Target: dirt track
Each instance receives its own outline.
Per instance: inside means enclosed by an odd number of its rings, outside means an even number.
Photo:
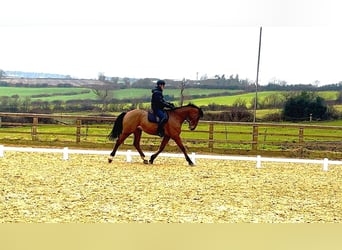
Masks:
[[[278,222],[342,222],[342,165],[331,166],[328,172],[324,172],[321,165],[264,163],[261,169],[255,169],[255,163],[238,161],[196,160],[197,166],[189,168],[184,158],[157,158],[154,165],[143,165],[138,158],[133,158],[134,163],[126,163],[124,157],[116,157],[111,165],[106,162],[106,156],[92,155],[70,155],[70,159],[65,162],[60,154],[6,152],[5,157],[0,158],[0,222],[197,222]]]

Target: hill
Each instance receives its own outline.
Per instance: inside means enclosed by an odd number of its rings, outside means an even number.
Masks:
[[[7,77],[16,78],[66,78],[64,79],[72,78],[68,75],[59,74],[51,73],[33,72],[15,71],[4,71],[4,72]]]
[[[13,78],[6,77],[1,79],[1,85],[4,86],[17,86],[38,87],[72,87],[87,87],[103,85],[104,84],[102,81],[91,79],[83,79],[61,78],[17,78],[13,77]]]

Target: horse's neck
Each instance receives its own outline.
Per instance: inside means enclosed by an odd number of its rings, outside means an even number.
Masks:
[[[187,108],[183,108],[183,111],[182,108],[180,108],[175,110],[174,109],[174,113],[176,117],[179,117],[177,118],[181,121],[179,122],[182,122],[187,119],[188,113],[189,112]]]

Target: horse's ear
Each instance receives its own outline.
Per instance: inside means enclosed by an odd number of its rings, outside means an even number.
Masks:
[[[196,108],[199,110],[199,114],[201,118],[204,116],[203,110],[201,108],[190,102],[188,105],[189,106]]]
[[[204,116],[203,110],[200,108],[199,109],[199,114],[201,118]]]

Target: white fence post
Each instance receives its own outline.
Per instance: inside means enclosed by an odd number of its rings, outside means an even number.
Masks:
[[[256,164],[256,168],[259,168],[257,169],[261,168],[261,156],[259,155],[257,155],[256,160],[257,161]]]
[[[0,157],[4,157],[4,146],[2,145],[0,145]]]
[[[68,160],[68,147],[64,147],[63,152],[63,160]]]
[[[328,158],[324,158],[323,163],[323,171],[328,171],[328,160],[329,162]]]
[[[126,162],[132,162],[132,157],[131,153],[132,151],[131,150],[127,150],[126,157]]]

